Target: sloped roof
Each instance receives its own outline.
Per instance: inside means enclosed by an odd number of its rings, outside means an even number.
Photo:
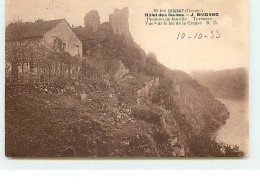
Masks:
[[[15,36],[18,35],[13,33],[13,32],[15,24],[10,24],[6,29],[6,40],[22,39],[36,37],[42,37],[46,32],[50,30],[59,23],[66,19],[56,19],[58,20],[41,21],[33,23],[25,23],[21,24],[19,28],[21,31],[21,33],[19,33],[19,36]]]

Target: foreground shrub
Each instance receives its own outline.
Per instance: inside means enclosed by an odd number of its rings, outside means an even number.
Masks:
[[[133,109],[132,113],[134,117],[135,118],[141,120],[143,120],[150,123],[155,124],[159,124],[160,122],[160,117],[159,113],[155,112],[155,110],[150,109],[152,108],[144,107],[137,107]]]
[[[243,157],[244,155],[245,154],[241,151],[240,151],[238,146],[232,146],[225,144],[221,142],[218,142],[214,140],[208,136],[193,136],[189,143],[190,151],[193,157]]]

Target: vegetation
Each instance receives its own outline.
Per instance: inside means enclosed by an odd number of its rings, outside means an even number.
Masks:
[[[30,23],[28,23],[18,19],[19,20],[15,20],[8,25],[7,35],[5,48],[6,64],[8,64],[10,69],[6,71],[6,81],[11,83],[38,81],[45,82],[56,81],[61,78],[76,78],[79,72],[77,68],[82,65],[79,56],[72,57],[69,53],[64,51],[62,47],[62,42],[60,38],[56,38],[52,47],[47,47],[43,45],[41,41],[32,39],[24,39],[23,36],[26,31],[25,25]],[[11,40],[9,40],[10,35],[12,35]],[[7,73],[11,71],[10,75]]]
[[[31,51],[31,57],[42,73],[47,82],[56,82],[42,86],[38,92],[26,90],[20,92],[16,86],[6,86],[6,156],[32,157],[69,156],[94,157],[146,157],[197,156],[201,157],[218,156],[243,156],[237,147],[233,148],[210,139],[210,135],[221,125],[225,123],[228,116],[228,112],[224,105],[217,101],[207,88],[203,87],[185,73],[180,71],[171,71],[158,62],[154,53],[150,53],[142,58],[142,49],[134,42],[121,35],[117,35],[105,30],[94,32],[84,28],[78,28],[83,44],[83,52],[86,57],[82,67],[79,60],[70,56],[62,50],[60,40],[56,40],[52,50],[39,46],[26,50],[26,54]],[[22,41],[18,48],[7,45],[7,59],[14,66],[23,65],[18,61],[22,61],[17,56],[22,57],[21,50],[27,48],[27,44],[23,45]],[[73,72],[73,64],[81,67],[81,71]],[[29,62],[29,58],[24,58],[23,61]],[[79,77],[73,78],[74,74]],[[13,94],[11,88],[15,89]],[[119,73],[124,75],[115,75]]]
[[[190,151],[194,157],[240,157],[244,156],[244,153],[240,151],[238,146],[232,146],[225,144],[221,142],[218,142],[213,139],[209,137],[204,135],[199,135],[201,136],[193,136],[192,139],[189,144],[190,148]]]
[[[221,98],[232,99],[236,100],[243,99],[247,99],[248,97],[248,72],[246,68],[239,68],[235,69],[231,69],[219,71],[192,71],[191,76],[195,79],[201,84],[209,88],[209,89],[216,97]]]

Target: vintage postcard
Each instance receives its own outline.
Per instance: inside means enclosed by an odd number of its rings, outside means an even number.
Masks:
[[[240,0],[94,0],[6,0],[5,55],[5,151],[7,157],[133,157],[152,158],[199,157],[242,157],[249,156],[248,81],[248,0]]]

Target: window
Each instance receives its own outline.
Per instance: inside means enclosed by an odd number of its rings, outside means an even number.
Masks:
[[[66,51],[66,43],[62,43],[62,51]]]
[[[76,44],[77,54],[78,55],[80,55],[79,48],[78,44],[77,46]]]
[[[30,69],[31,72],[34,68],[32,61],[29,65]]]
[[[62,42],[62,40],[60,38],[56,37],[54,37],[53,43],[53,47],[55,50],[59,52],[63,52],[67,50],[66,45],[66,43]]]

